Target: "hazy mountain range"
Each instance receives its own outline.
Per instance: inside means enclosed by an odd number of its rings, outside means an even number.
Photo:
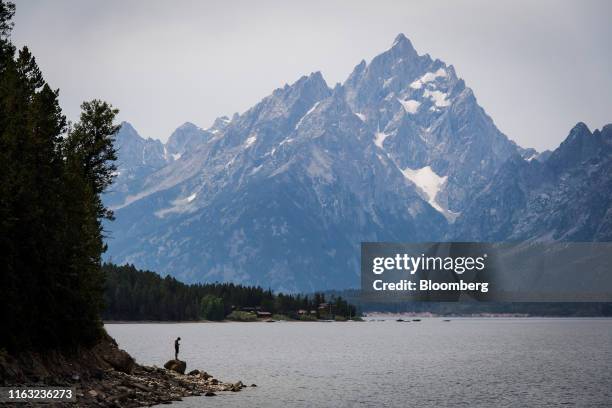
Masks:
[[[233,281],[289,291],[355,287],[359,282],[359,246],[361,241],[394,241],[407,242],[449,240],[478,241],[536,240],[605,241],[612,240],[612,124],[592,132],[580,122],[555,151],[542,153],[520,147],[500,131],[478,103],[472,90],[457,76],[454,67],[427,55],[419,55],[406,37],[400,34],[390,48],[367,63],[361,60],[344,83],[330,88],[318,71],[278,89],[244,113],[218,119],[206,130],[187,122],[175,130],[166,143],[141,137],[130,124],[124,123],[117,137],[119,167],[116,182],[104,200],[114,209],[117,220],[107,225],[109,250],[105,257],[117,263],[130,263],[187,281]]]

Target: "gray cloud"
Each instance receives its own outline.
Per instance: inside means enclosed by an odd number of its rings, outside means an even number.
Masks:
[[[418,1],[318,1],[298,2],[276,1],[124,1],[30,0],[18,2],[13,42],[31,47],[52,87],[59,87],[62,105],[71,120],[77,118],[80,101],[96,97],[106,99],[121,109],[121,119],[131,121],[143,136],[166,139],[175,127],[188,120],[207,128],[217,116],[244,111],[275,89],[312,71],[321,71],[330,86],[343,81],[362,58],[368,60],[390,46],[397,32],[405,33],[419,51],[453,64],[501,130],[524,147],[555,148],[575,123],[582,120],[593,128],[612,121],[612,50],[610,46],[612,3],[607,1]]]

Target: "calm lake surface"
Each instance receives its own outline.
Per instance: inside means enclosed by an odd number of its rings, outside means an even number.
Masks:
[[[258,388],[247,388],[238,393],[221,393],[215,397],[192,397],[172,405],[179,407],[331,407],[377,406],[400,407],[480,406],[485,407],[548,406],[612,407],[612,319],[492,318],[453,318],[449,323],[437,318],[425,318],[420,322],[401,323],[393,321],[327,323],[311,322],[152,324],[106,324],[107,331],[140,363],[161,366],[174,355],[173,342],[178,335],[182,338],[180,358],[188,363],[187,369],[203,369],[223,381],[242,381],[246,384],[256,383]]]

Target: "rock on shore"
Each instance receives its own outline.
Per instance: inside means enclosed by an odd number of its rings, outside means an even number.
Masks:
[[[186,362],[180,360],[174,359],[176,360],[171,360],[167,362],[164,364],[164,368],[176,372],[180,374],[184,374],[186,369]]]

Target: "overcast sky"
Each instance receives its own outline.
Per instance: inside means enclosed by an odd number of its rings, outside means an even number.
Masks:
[[[187,120],[206,129],[216,117],[244,111],[274,90],[313,71],[321,71],[329,86],[343,82],[360,59],[368,60],[388,48],[397,34],[403,31],[421,55],[425,53],[453,65],[502,132],[525,147],[555,148],[577,121],[584,121],[592,130],[612,121],[612,1],[605,1],[301,1],[128,1],[18,0],[13,42],[30,46],[51,86],[60,89],[60,102],[69,119],[76,119],[81,101],[101,97],[121,109],[120,119],[131,122],[142,136],[166,140],[172,131]]]

